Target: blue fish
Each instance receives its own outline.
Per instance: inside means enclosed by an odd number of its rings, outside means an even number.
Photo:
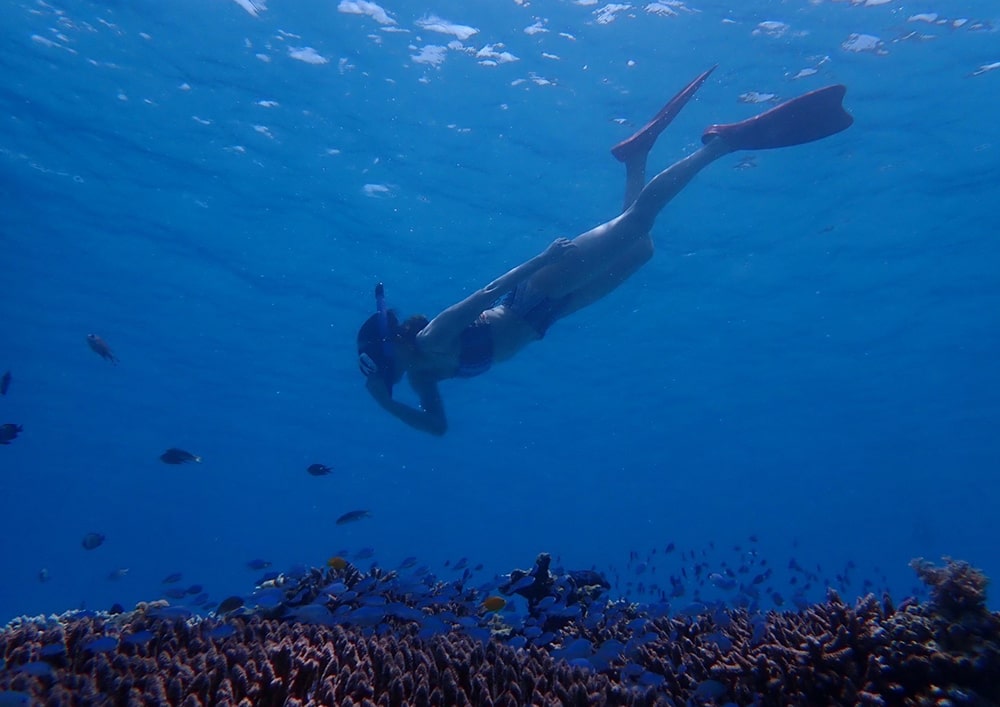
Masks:
[[[136,646],[148,643],[155,638],[155,634],[147,630],[143,630],[129,634],[123,637],[122,641],[130,645]]]
[[[236,629],[232,626],[228,624],[221,624],[214,627],[207,632],[209,638],[217,640],[222,640],[236,634]]]
[[[18,667],[16,671],[36,677],[50,677],[54,676],[54,669],[50,664],[43,661],[31,661]]]
[[[336,525],[342,525],[362,520],[362,519],[371,517],[371,514],[369,510],[353,510],[342,515],[335,521]]]
[[[90,532],[85,535],[81,542],[82,547],[87,550],[92,550],[102,545],[106,538],[104,535],[96,532]]]
[[[42,657],[54,657],[61,656],[66,654],[66,646],[60,643],[44,645],[39,651],[39,655]]]
[[[149,616],[169,621],[182,620],[190,619],[194,613],[190,608],[183,606],[166,606],[164,607],[158,607],[148,612]]]
[[[263,570],[268,568],[271,566],[271,562],[261,559],[253,559],[246,563],[247,567],[252,570],[257,571]]]
[[[30,705],[30,695],[24,692],[9,690],[0,690],[0,707],[17,707]]]
[[[724,684],[716,680],[708,679],[699,683],[694,692],[695,697],[703,699],[717,699],[726,694],[728,690]]]
[[[88,642],[83,645],[83,649],[88,652],[97,653],[107,652],[115,649],[118,645],[118,640],[110,636],[101,636]]]

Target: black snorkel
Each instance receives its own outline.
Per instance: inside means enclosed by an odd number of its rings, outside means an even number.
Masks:
[[[378,331],[382,350],[383,360],[391,365],[381,366],[380,374],[391,392],[394,383],[391,363],[394,359],[394,353],[385,301],[384,286],[380,281],[375,287],[375,296],[378,319]]]

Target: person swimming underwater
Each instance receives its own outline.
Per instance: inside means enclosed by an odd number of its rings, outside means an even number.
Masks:
[[[612,154],[627,167],[623,213],[571,240],[558,238],[543,251],[434,317],[412,316],[401,323],[395,311],[386,309],[384,287],[379,283],[375,292],[377,311],[366,320],[356,337],[360,371],[366,376],[366,388],[378,404],[407,425],[435,435],[446,433],[447,421],[438,383],[444,379],[473,377],[510,358],[532,342],[542,338],[553,323],[606,296],[641,268],[653,255],[652,227],[659,212],[703,169],[718,158],[736,151],[770,149],[807,143],[842,132],[854,121],[841,105],[847,89],[842,85],[828,86],[799,96],[740,123],[710,125],[702,134],[702,147],[645,182],[647,156],[659,135],[712,73],[714,66],[696,78],[668,102],[651,121],[631,137],[612,148]],[[392,388],[405,374],[417,396],[419,408],[392,399]]]

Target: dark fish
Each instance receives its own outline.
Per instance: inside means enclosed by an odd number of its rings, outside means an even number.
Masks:
[[[149,642],[155,638],[155,634],[147,630],[140,630],[140,631],[126,635],[121,639],[126,643],[132,645],[143,645]]]
[[[47,568],[41,568],[38,573],[38,581],[44,583],[50,580],[50,574]]]
[[[211,638],[217,640],[222,640],[236,634],[236,630],[233,626],[226,624],[221,624],[214,627],[207,632],[207,635]]]
[[[17,437],[19,433],[23,431],[23,425],[12,423],[6,423],[1,425],[0,426],[0,443],[5,445]]]
[[[160,455],[160,460],[167,464],[181,464],[191,462],[200,463],[202,458],[184,450],[177,448],[170,448]]]
[[[6,395],[9,389],[12,378],[11,372],[7,370],[0,379],[0,395]]]
[[[83,548],[87,550],[92,550],[100,546],[105,541],[105,536],[99,533],[91,532],[85,535],[81,543]]]
[[[116,365],[120,362],[114,354],[108,345],[100,336],[91,333],[87,335],[87,342],[92,350],[106,360]]]
[[[331,473],[332,471],[331,467],[319,463],[315,463],[307,466],[307,471],[310,475],[317,476],[321,476],[326,475]]]
[[[254,559],[247,562],[246,565],[249,569],[257,571],[269,568],[271,566],[271,562],[265,560],[259,559]]]
[[[203,590],[202,585],[198,584],[193,584],[186,589],[186,593],[190,595],[195,595],[200,594]]]
[[[186,598],[187,594],[186,590],[184,588],[176,587],[172,587],[165,590],[164,593],[165,596],[172,599],[178,600]]]
[[[179,582],[182,578],[182,573],[178,572],[170,574],[163,579],[161,583],[166,584],[171,584]]]
[[[336,525],[341,525],[353,522],[356,522],[365,518],[371,517],[370,511],[366,510],[356,510],[345,513],[336,520]]]
[[[218,604],[217,613],[222,614],[230,612],[240,608],[244,605],[244,601],[242,597],[236,596],[230,596]]]

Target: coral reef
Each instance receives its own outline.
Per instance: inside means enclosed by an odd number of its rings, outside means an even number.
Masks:
[[[717,609],[694,615],[666,616],[637,605],[595,601],[563,615],[558,635],[531,642],[540,619],[529,617],[516,626],[496,613],[486,620],[493,634],[485,640],[470,630],[472,599],[453,592],[437,603],[411,593],[402,599],[384,574],[380,584],[352,569],[341,574],[361,590],[348,590],[368,607],[378,605],[372,596],[408,603],[412,613],[387,608],[381,620],[364,625],[358,620],[306,622],[295,611],[280,618],[277,606],[262,612],[241,609],[222,618],[172,615],[154,604],[119,615],[79,615],[15,621],[0,633],[0,703],[51,705],[264,705],[650,705],[655,704],[826,705],[988,705],[1000,702],[1000,616],[985,609],[985,577],[965,564],[949,561],[942,569],[916,561],[917,574],[932,587],[931,601],[894,606],[888,597],[864,596],[850,606],[831,591],[826,601],[797,612],[752,614],[744,609]],[[301,599],[305,584],[329,581],[330,574],[313,574],[285,591]],[[427,632],[428,624],[443,620],[444,629]],[[535,607],[547,602],[533,595]]]

